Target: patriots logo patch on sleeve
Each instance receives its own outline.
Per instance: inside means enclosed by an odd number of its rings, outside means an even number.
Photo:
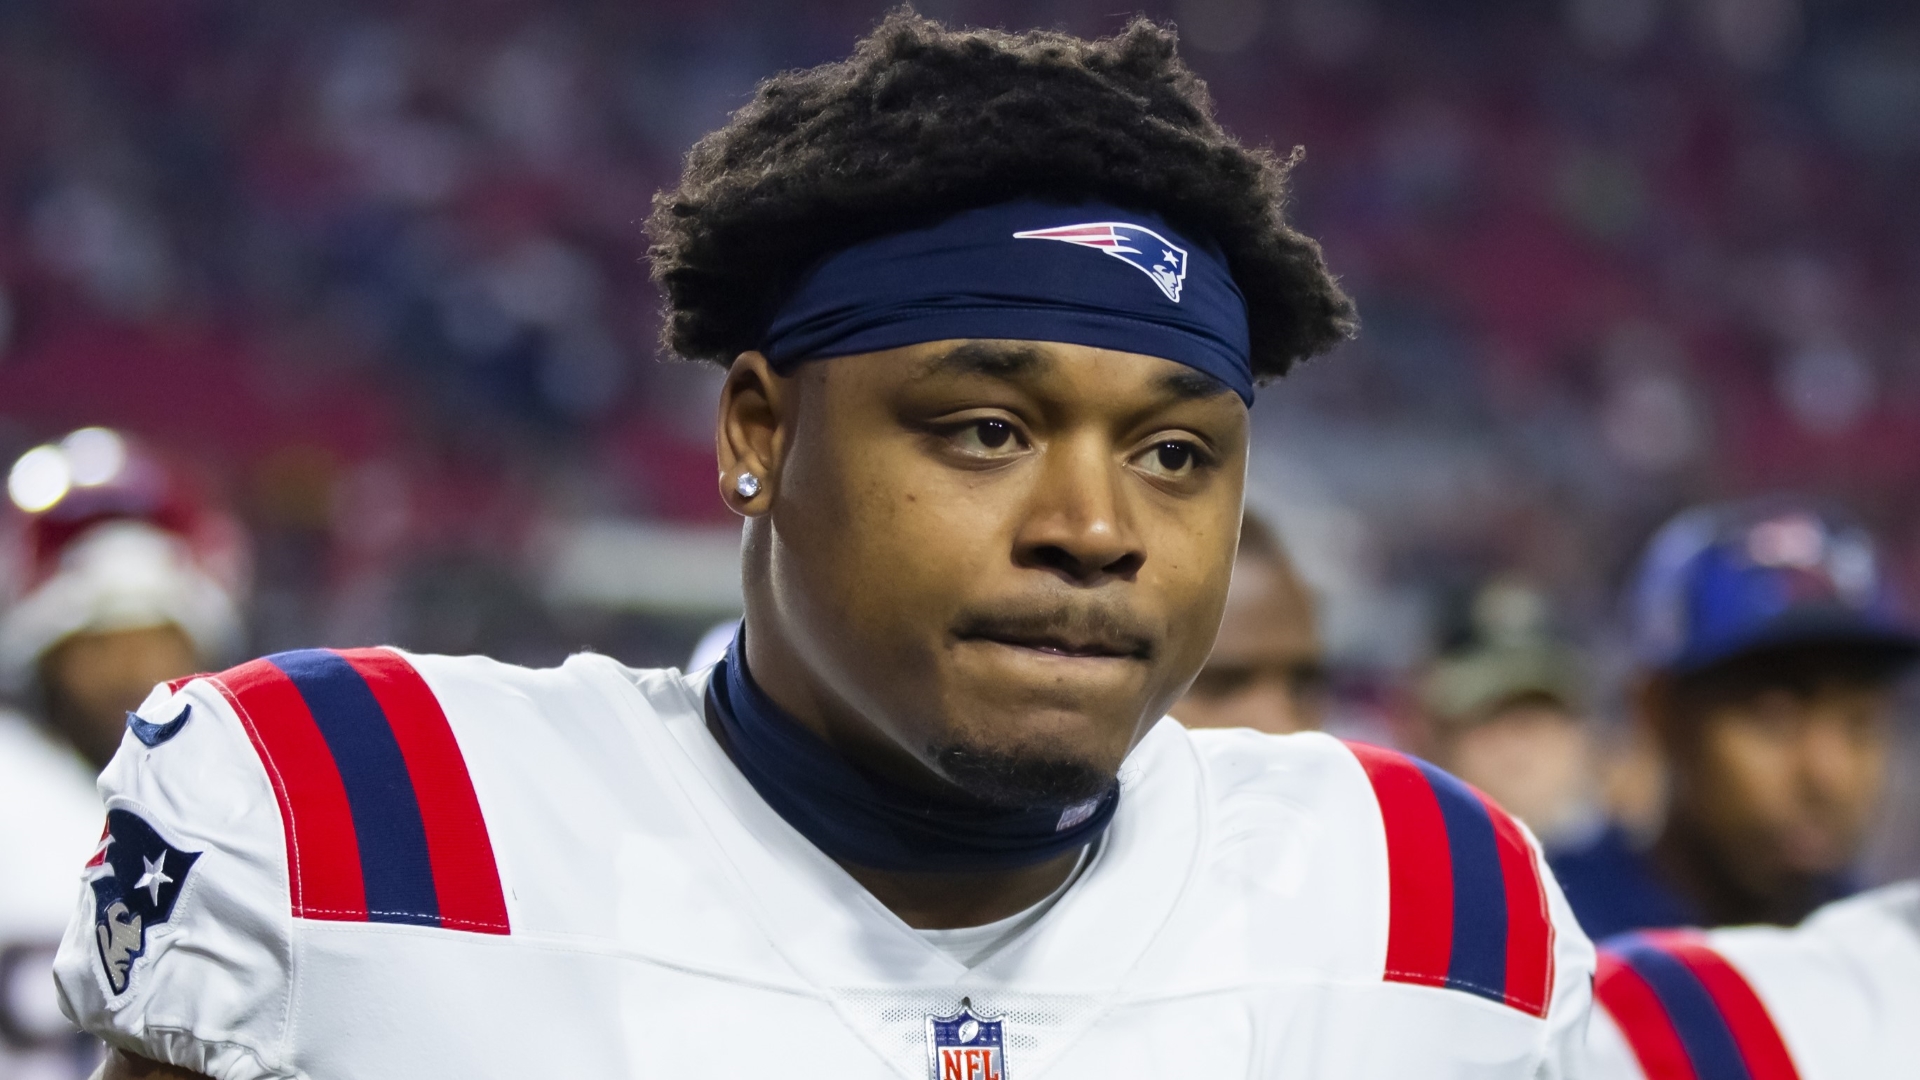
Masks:
[[[89,868],[89,884],[96,898],[95,941],[106,978],[115,994],[124,993],[130,985],[134,963],[145,952],[148,932],[170,919],[182,888],[201,853],[184,851],[166,842],[153,827],[133,812],[116,808],[108,811],[107,828]]]
[[[1171,301],[1179,303],[1187,270],[1187,252],[1152,230],[1134,224],[1119,222],[1097,222],[1018,232],[1012,235],[1017,239],[1038,239],[1059,241],[1100,251],[1129,264],[1148,276]]]

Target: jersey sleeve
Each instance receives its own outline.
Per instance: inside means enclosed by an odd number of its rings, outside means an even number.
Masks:
[[[1579,1076],[1591,999],[1594,952],[1547,866],[1537,841],[1523,825],[1473,787],[1418,758],[1390,749],[1350,741],[1346,744],[1365,772],[1380,813],[1388,867],[1389,914],[1384,979],[1475,996],[1535,1019],[1540,1077]]]
[[[1568,901],[1548,868],[1537,838],[1516,823],[1527,839],[1541,873],[1553,934],[1554,968],[1546,1034],[1546,1051],[1542,1077],[1587,1079],[1594,1075],[1588,1041],[1591,1023],[1596,1013],[1594,987],[1597,960],[1595,947],[1581,927]]]
[[[1746,977],[1715,949],[1707,934],[1691,931],[1647,931],[1608,939],[1601,951],[1596,992],[1606,1022],[1591,1041],[1594,1072],[1604,1080],[1642,1075],[1650,1078],[1740,1076],[1761,1080],[1798,1080],[1800,1073],[1773,1017]],[[1629,1055],[1635,1068],[1623,1067]]]
[[[99,779],[108,819],[98,848],[85,867],[79,901],[55,962],[55,978],[64,1010],[79,1026],[121,1050],[224,1080],[294,1076],[285,1064],[293,975],[292,931],[288,881],[289,834],[284,832],[274,784],[230,693],[216,675],[158,687],[129,721],[121,748]]]

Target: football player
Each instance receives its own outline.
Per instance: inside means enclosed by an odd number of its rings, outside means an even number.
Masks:
[[[1920,1053],[1920,883],[1911,880],[1826,906],[1797,928],[1747,927],[1706,932],[1656,931],[1627,935],[1602,944],[1597,986],[1599,1004],[1589,1037],[1593,1080],[1845,1080],[1912,1075]]]
[[[1141,21],[1110,40],[947,29],[904,12],[889,17],[847,62],[772,77],[726,127],[699,144],[651,222],[671,344],[682,355],[728,365],[716,435],[722,497],[744,517],[744,624],[721,663],[693,677],[582,655],[551,671],[377,649],[292,651],[154,692],[141,714],[185,723],[158,745],[128,742],[105,775],[110,829],[56,968],[71,1013],[117,1048],[108,1077],[762,1076],[841,1078],[1559,1076],[1580,1061],[1593,956],[1524,830],[1465,785],[1402,755],[1321,736],[1189,731],[1163,717],[1208,656],[1234,563],[1254,385],[1346,336],[1354,316],[1312,243],[1282,221],[1284,163],[1226,136],[1166,30]]]
[[[1243,518],[1239,547],[1220,629],[1204,668],[1172,713],[1189,727],[1245,727],[1276,734],[1321,729],[1325,702],[1326,672],[1313,595],[1300,577],[1275,531],[1250,510]]]
[[[1851,891],[1850,871],[1876,814],[1887,771],[1896,682],[1920,654],[1920,635],[1897,603],[1867,531],[1838,514],[1792,500],[1768,499],[1692,509],[1656,534],[1641,565],[1633,604],[1640,676],[1634,716],[1661,752],[1669,790],[1664,819],[1650,845],[1637,844],[1625,828],[1608,828],[1587,844],[1555,852],[1552,862],[1585,929],[1597,939],[1643,928],[1797,923],[1816,907]]]
[[[194,497],[181,477],[137,443],[108,428],[85,428],[26,452],[8,471],[9,513],[0,559],[9,572],[0,579],[0,689],[26,704],[27,716],[0,713],[0,978],[0,1076],[12,1080],[84,1077],[98,1058],[98,1041],[79,1036],[61,1013],[48,973],[72,904],[72,866],[99,841],[103,811],[93,781],[127,732],[129,714],[155,682],[230,663],[240,624],[234,598],[240,581],[219,571],[238,544],[237,527]]]
[[[129,712],[155,683],[235,660],[243,630],[239,606],[249,578],[246,536],[235,519],[207,500],[190,476],[135,439],[108,428],[90,427],[25,452],[9,471],[9,492],[20,516],[11,540],[10,606],[0,621],[0,688],[32,701],[47,727],[98,771],[120,747]]]

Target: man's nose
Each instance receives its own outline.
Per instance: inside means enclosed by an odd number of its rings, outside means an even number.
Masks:
[[[1116,460],[1113,448],[1103,437],[1090,433],[1055,440],[1043,454],[1040,477],[1030,495],[1026,516],[1017,535],[1015,557],[1022,565],[1048,570],[1077,585],[1097,585],[1113,579],[1132,580],[1147,558],[1130,511],[1124,464]]]

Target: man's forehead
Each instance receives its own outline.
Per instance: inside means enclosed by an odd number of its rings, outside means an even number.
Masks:
[[[1181,400],[1205,398],[1234,391],[1219,379],[1181,363],[1145,355],[1064,343],[1011,340],[967,340],[929,343],[906,350],[917,354],[912,379],[981,377],[1016,383],[1038,383],[1060,374],[1061,367],[1077,364],[1094,364],[1113,372],[1117,365],[1139,365],[1152,369],[1148,378],[1157,392]]]

